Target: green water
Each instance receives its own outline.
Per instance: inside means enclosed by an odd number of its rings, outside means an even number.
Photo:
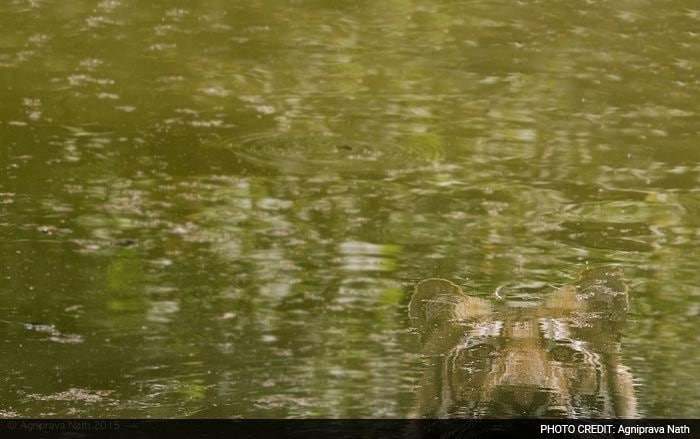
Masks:
[[[630,307],[618,349],[633,379],[639,417],[698,417],[700,280],[700,9],[695,1],[625,0],[614,2],[410,1],[246,1],[10,0],[0,3],[0,377],[0,416],[49,417],[406,417],[411,411],[426,362],[418,335],[410,327],[407,308],[414,283],[428,277],[444,277],[486,299],[497,289],[510,297],[537,300],[552,286],[568,284],[588,265],[621,266],[629,285]]]

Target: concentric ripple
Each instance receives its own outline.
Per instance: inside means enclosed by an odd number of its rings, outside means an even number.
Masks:
[[[265,168],[273,168],[284,172],[306,174],[321,172],[364,173],[372,173],[418,167],[441,160],[444,154],[444,141],[440,136],[424,133],[404,135],[394,139],[383,138],[373,141],[334,135],[314,134],[299,136],[275,133],[262,133],[224,141],[225,146],[232,149],[235,154],[244,161],[253,165]]]

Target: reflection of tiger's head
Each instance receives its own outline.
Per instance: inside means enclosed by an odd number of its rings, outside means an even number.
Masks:
[[[422,335],[425,355],[429,363],[422,379],[413,416],[433,418],[456,417],[637,417],[631,374],[619,361],[619,336],[627,308],[627,288],[618,269],[604,268],[585,271],[574,285],[565,286],[551,292],[543,302],[536,306],[525,304],[492,304],[487,300],[466,295],[460,287],[444,279],[427,279],[417,284],[409,308],[412,324]]]

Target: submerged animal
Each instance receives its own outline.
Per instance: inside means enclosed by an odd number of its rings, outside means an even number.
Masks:
[[[428,363],[417,392],[415,408],[409,416],[419,418],[475,417],[582,418],[638,418],[632,375],[621,362],[619,338],[628,308],[628,290],[621,269],[606,267],[585,270],[574,284],[554,289],[537,305],[501,303],[468,295],[457,285],[447,280],[435,278],[423,280],[416,285],[409,307],[412,325],[421,335],[424,355]]]

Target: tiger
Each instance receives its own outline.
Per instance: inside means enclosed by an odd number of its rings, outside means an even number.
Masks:
[[[489,299],[466,294],[461,287],[446,279],[428,278],[416,284],[408,308],[411,325],[420,336],[423,357],[427,365],[416,392],[415,405],[408,418],[638,418],[633,376],[628,368],[622,364],[620,337],[629,307],[628,287],[621,269],[616,267],[597,267],[584,269],[572,284],[550,289],[542,299],[534,303]]]

